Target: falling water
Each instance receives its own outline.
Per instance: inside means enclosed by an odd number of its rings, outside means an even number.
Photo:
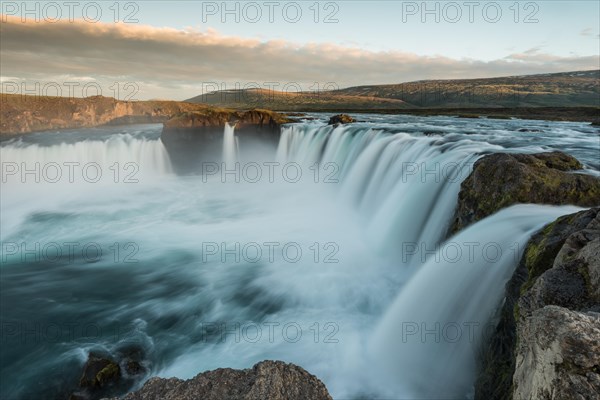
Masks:
[[[227,165],[233,165],[237,161],[238,147],[237,141],[234,132],[235,128],[235,124],[231,125],[229,123],[225,123],[223,145],[223,162]]]
[[[463,398],[471,389],[476,376],[477,358],[485,334],[489,334],[494,327],[488,325],[504,295],[504,286],[511,276],[531,235],[546,224],[563,215],[579,211],[579,208],[569,206],[559,207],[528,205],[518,205],[503,210],[471,226],[445,242],[432,257],[426,260],[424,252],[420,254],[423,264],[415,275],[407,282],[378,325],[371,343],[374,359],[383,365],[389,384],[393,386],[400,382],[411,398],[417,399],[450,398]]]
[[[161,141],[144,138],[138,138],[131,135],[113,135],[106,140],[85,140],[72,143],[64,143],[46,145],[17,142],[0,147],[0,157],[4,163],[11,163],[18,172],[14,177],[21,181],[20,174],[29,169],[35,172],[37,167],[39,174],[68,171],[69,167],[76,172],[82,169],[96,170],[104,174],[104,178],[115,178],[118,168],[122,172],[126,170],[137,178],[141,176],[152,177],[161,176],[171,173],[171,164],[167,151]],[[36,182],[31,175],[24,181]],[[6,181],[10,182],[12,176],[8,175]],[[110,171],[115,173],[109,177]]]
[[[283,128],[277,158],[281,161],[296,161],[308,167],[316,162],[333,173],[341,184],[339,194],[342,200],[358,210],[364,219],[370,243],[390,255],[399,256],[403,245],[419,242],[434,246],[445,236],[456,202],[461,182],[469,175],[473,163],[482,152],[497,150],[498,146],[473,141],[444,142],[439,138],[417,137],[402,133],[393,134],[364,127],[344,126],[337,127],[301,125]]]

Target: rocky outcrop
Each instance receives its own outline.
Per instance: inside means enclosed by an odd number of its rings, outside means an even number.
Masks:
[[[264,361],[257,364],[251,369],[238,370],[226,368],[219,369],[202,373],[189,380],[156,378],[152,378],[139,390],[124,397],[123,400],[228,400],[332,400],[324,384],[317,378],[298,366],[278,361]]]
[[[450,232],[455,232],[503,208],[518,203],[530,203],[560,205],[569,204],[588,207],[600,205],[600,179],[593,176],[572,172],[584,168],[576,158],[558,151],[546,153],[532,154],[506,154],[502,153],[487,155],[476,162],[472,172],[462,184],[454,221]]]
[[[476,384],[476,399],[600,399],[599,351],[600,335],[600,250],[600,207],[559,218],[545,227],[530,240],[518,267],[506,288],[506,298],[500,314],[500,320],[483,353],[482,371]]]
[[[346,114],[337,114],[339,115],[335,115],[330,118],[328,123],[329,125],[342,124],[352,123],[356,122],[355,119],[350,116]]]
[[[184,132],[203,132],[205,128],[223,128],[226,123],[235,124],[237,129],[252,127],[264,129],[277,129],[281,125],[292,121],[281,114],[269,110],[255,109],[243,112],[226,109],[212,108],[205,108],[207,109],[185,112],[174,116],[164,123],[163,133]]]

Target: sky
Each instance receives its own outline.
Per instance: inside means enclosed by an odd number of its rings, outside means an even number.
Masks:
[[[133,100],[156,98],[183,100],[211,90],[257,87],[279,90],[319,90],[369,84],[397,83],[425,79],[471,78],[600,69],[600,3],[596,1],[337,1],[266,1],[233,2],[211,1],[112,1],[38,2],[2,1],[0,29],[0,77],[2,92],[75,96],[99,94]]]

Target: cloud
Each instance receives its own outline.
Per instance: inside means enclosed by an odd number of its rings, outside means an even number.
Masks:
[[[593,35],[593,33],[592,28],[584,28],[580,33],[581,36],[588,36],[588,37]]]
[[[279,40],[265,41],[259,39],[224,36],[213,30],[183,29],[124,24],[90,23],[83,21],[48,23],[22,22],[16,17],[4,16],[5,20],[0,26],[1,64],[3,75],[35,80],[49,81],[51,77],[80,77],[80,81],[93,79],[105,86],[117,83],[135,82],[139,88],[139,98],[164,97],[183,99],[198,95],[207,82],[216,82],[232,89],[236,83],[256,82],[260,87],[275,81],[279,88],[288,83],[296,82],[307,88],[317,82],[321,87],[329,81],[340,87],[367,84],[392,83],[426,79],[504,76],[531,73],[543,73],[597,68],[599,56],[577,57],[561,57],[542,53],[539,48],[509,55],[502,59],[486,62],[474,59],[453,59],[439,55],[423,56],[400,51],[375,52],[352,46],[344,46],[328,43],[314,43],[300,44]]]
[[[600,38],[600,34],[594,34],[594,32],[592,28],[584,28],[580,33],[581,36],[587,37],[591,37]]]

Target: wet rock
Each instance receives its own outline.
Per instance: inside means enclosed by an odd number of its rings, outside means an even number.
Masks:
[[[112,354],[101,352],[90,352],[87,360],[83,367],[83,371],[79,382],[79,386],[75,392],[68,398],[71,400],[93,400],[125,393],[139,380],[143,378],[148,371],[144,364],[145,353],[142,348],[134,344],[130,344],[121,347]]]
[[[538,133],[543,131],[539,129],[519,128],[521,129],[518,129],[518,132]]]
[[[82,388],[87,388],[94,389],[106,387],[117,382],[121,373],[119,365],[113,360],[97,353],[91,353],[84,367],[82,376],[79,383]]]
[[[352,123],[356,122],[356,120],[350,116],[346,114],[338,114],[338,115],[331,116],[329,120],[328,125],[345,124]]]
[[[423,134],[425,136],[442,136],[446,135],[446,132],[440,131],[424,131]]]
[[[462,184],[454,221],[450,232],[455,232],[501,209],[517,203],[530,203],[560,205],[568,204],[591,207],[600,204],[600,179],[593,176],[572,172],[583,168],[577,159],[561,152],[556,152],[533,154],[506,154],[502,153],[487,155],[476,162],[472,172]]]
[[[303,369],[297,366],[279,361],[264,361],[257,364],[252,369],[237,370],[226,368],[219,369],[202,373],[189,380],[156,378],[152,378],[139,390],[124,397],[123,400],[153,400],[157,399],[166,400],[248,400],[332,400],[325,386],[320,380]]]
[[[118,348],[116,351],[116,357],[121,361],[119,362],[122,371],[126,377],[135,379],[141,375],[145,375],[148,371],[144,365],[146,357],[146,355],[142,347],[135,344],[129,344]]]

